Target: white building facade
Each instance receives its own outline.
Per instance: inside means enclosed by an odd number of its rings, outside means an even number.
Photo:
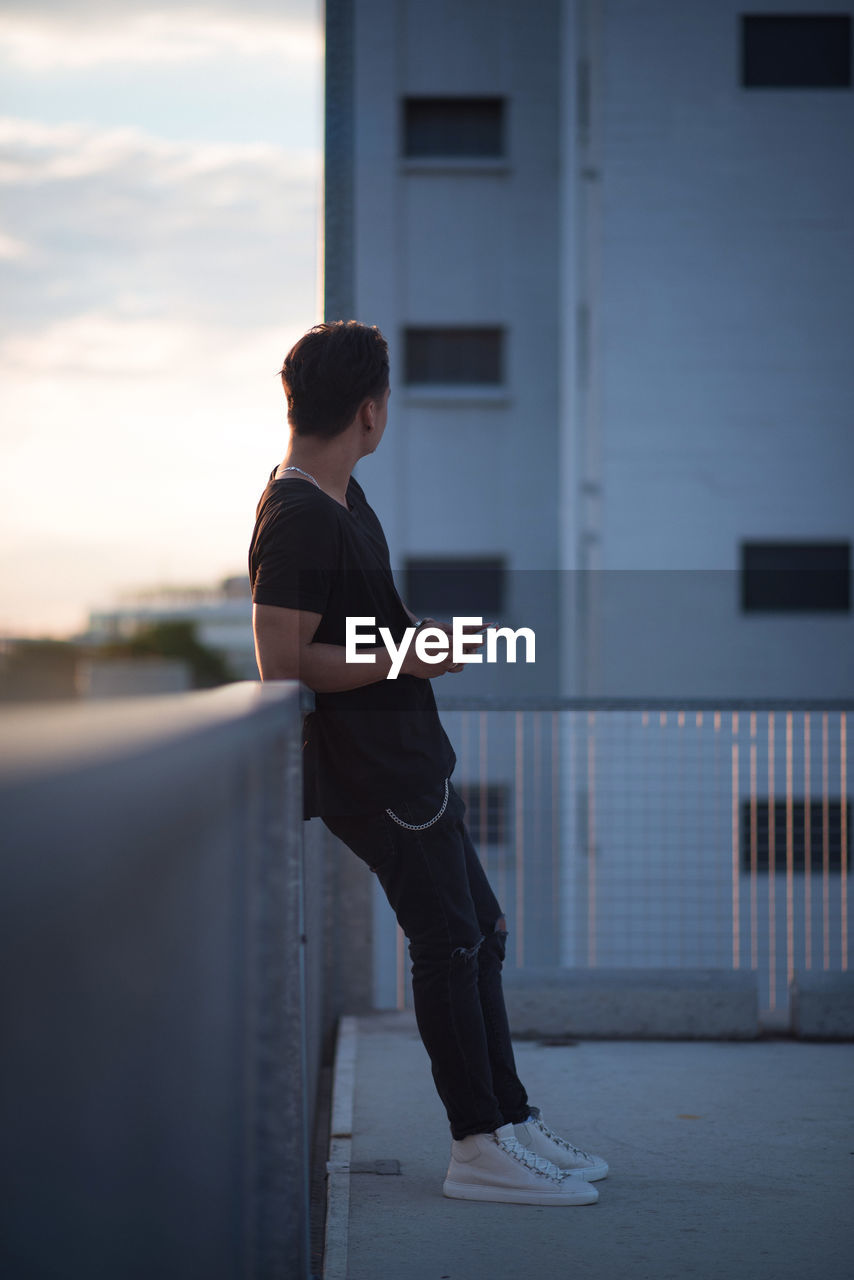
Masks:
[[[460,587],[482,575],[486,613],[499,592],[502,618],[539,626],[536,670],[466,673],[467,689],[627,696],[838,697],[854,691],[854,645],[850,593],[854,465],[854,100],[850,80],[850,8],[822,33],[827,3],[736,4],[731,0],[465,0],[331,0],[328,9],[326,316],[376,322],[389,339],[393,364],[392,430],[360,474],[383,520],[404,584],[420,569],[461,563]],[[819,609],[802,599],[745,607],[752,571],[765,565],[822,570]],[[776,85],[796,47],[812,40],[811,85]],[[795,27],[776,31],[761,19],[790,13]],[[848,80],[834,49],[848,40]]]

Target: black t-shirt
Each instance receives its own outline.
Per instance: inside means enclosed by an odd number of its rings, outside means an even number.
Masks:
[[[314,637],[315,642],[345,646],[347,617],[374,617],[375,645],[381,645],[379,627],[388,627],[396,645],[412,623],[395,588],[385,535],[358,482],[351,475],[346,493],[349,510],[306,478],[275,479],[275,467],[258,504],[249,553],[249,571],[253,603],[306,610],[323,614]],[[452,773],[457,758],[440,722],[430,680],[401,674],[395,679],[383,679],[349,691],[315,693],[315,711],[306,717],[304,729],[304,817],[359,814],[380,810],[427,791]]]

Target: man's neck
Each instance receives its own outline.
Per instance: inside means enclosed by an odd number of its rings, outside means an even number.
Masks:
[[[346,507],[346,493],[355,460],[342,450],[330,447],[306,447],[302,442],[291,440],[284,459],[277,470],[280,475],[287,466],[295,466],[310,476],[322,490]],[[299,476],[299,472],[286,472],[290,476]]]

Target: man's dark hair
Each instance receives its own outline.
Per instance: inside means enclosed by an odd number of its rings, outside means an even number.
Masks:
[[[364,400],[382,398],[389,384],[389,364],[387,343],[378,328],[349,320],[315,325],[297,341],[287,355],[280,373],[288,403],[288,419],[297,434],[329,439],[346,430]]]

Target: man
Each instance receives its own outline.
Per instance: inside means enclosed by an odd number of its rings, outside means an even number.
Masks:
[[[581,1205],[597,1201],[596,1181],[608,1173],[606,1162],[576,1148],[547,1129],[517,1076],[501,985],[507,926],[463,821],[465,806],[450,781],[456,757],[438,717],[431,681],[463,667],[449,654],[437,663],[424,662],[411,643],[397,678],[389,678],[393,658],[385,645],[359,651],[374,662],[347,662],[346,618],[373,618],[377,629],[386,626],[398,648],[407,628],[423,626],[397,595],[382,527],[351,472],[356,462],[376,450],[386,428],[390,389],[387,345],[378,329],[350,321],[316,325],[290,351],[281,370],[291,435],[284,460],[272,473],[258,505],[249,558],[256,654],[262,679],[299,679],[316,692],[316,710],[306,718],[304,749],[304,818],[316,816],[376,873],[409,943],[415,1018],[451,1128],[452,1151],[443,1194],[455,1198],[547,1205]]]

